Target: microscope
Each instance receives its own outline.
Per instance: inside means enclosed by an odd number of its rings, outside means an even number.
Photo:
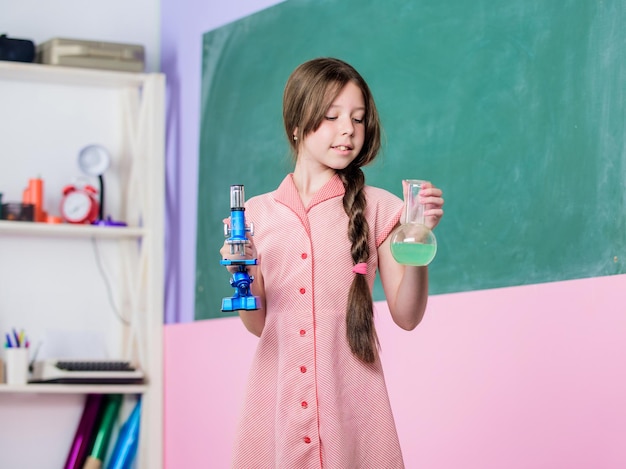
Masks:
[[[259,310],[259,298],[251,294],[250,286],[255,277],[249,275],[247,267],[253,265],[257,265],[257,259],[245,259],[245,248],[249,241],[246,236],[246,232],[254,236],[254,227],[252,223],[246,226],[245,217],[245,197],[243,185],[230,185],[230,206],[231,210],[230,225],[224,223],[224,233],[232,255],[243,257],[239,259],[224,259],[219,262],[224,266],[237,266],[237,270],[231,275],[230,284],[236,290],[232,298],[223,298],[221,310],[227,312],[242,310]]]

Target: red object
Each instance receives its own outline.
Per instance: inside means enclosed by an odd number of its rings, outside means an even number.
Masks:
[[[64,221],[63,220],[62,218],[57,216],[47,215],[46,222],[49,224],[60,224]]]
[[[23,192],[23,203],[34,205],[34,222],[45,222],[47,218],[47,214],[43,209],[43,180],[40,178],[29,179],[28,187]]]
[[[80,187],[70,185],[63,188],[63,196],[61,204],[61,214],[63,219],[69,223],[74,224],[94,223],[98,218],[99,210],[99,202],[97,196],[97,191],[93,186],[87,185]]]

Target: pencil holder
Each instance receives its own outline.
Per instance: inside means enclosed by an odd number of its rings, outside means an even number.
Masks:
[[[29,349],[25,347],[21,347],[17,348],[5,348],[5,370],[6,384],[11,385],[22,385],[27,384],[28,380],[29,364]]]

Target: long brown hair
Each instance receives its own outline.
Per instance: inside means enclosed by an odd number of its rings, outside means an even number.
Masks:
[[[364,119],[365,135],[363,147],[355,160],[346,168],[337,172],[345,187],[343,206],[349,219],[348,236],[351,242],[351,256],[354,264],[367,263],[369,256],[369,227],[365,217],[366,201],[364,192],[365,176],[361,168],[374,160],[380,148],[381,136],[379,117],[370,89],[360,74],[349,64],[341,60],[333,58],[317,58],[304,63],[297,67],[288,79],[283,96],[283,117],[286,134],[293,153],[297,155],[298,146],[305,136],[319,128],[329,107],[347,84],[352,81],[362,90],[366,111]],[[373,318],[373,302],[366,276],[355,274],[349,293],[346,319],[347,339],[353,354],[366,363],[371,363],[376,360],[378,343]]]

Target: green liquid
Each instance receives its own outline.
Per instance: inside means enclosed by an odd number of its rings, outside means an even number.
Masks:
[[[426,266],[432,261],[435,256],[437,250],[437,246],[432,244],[410,243],[400,243],[391,243],[391,252],[396,261],[401,264],[415,266]]]

